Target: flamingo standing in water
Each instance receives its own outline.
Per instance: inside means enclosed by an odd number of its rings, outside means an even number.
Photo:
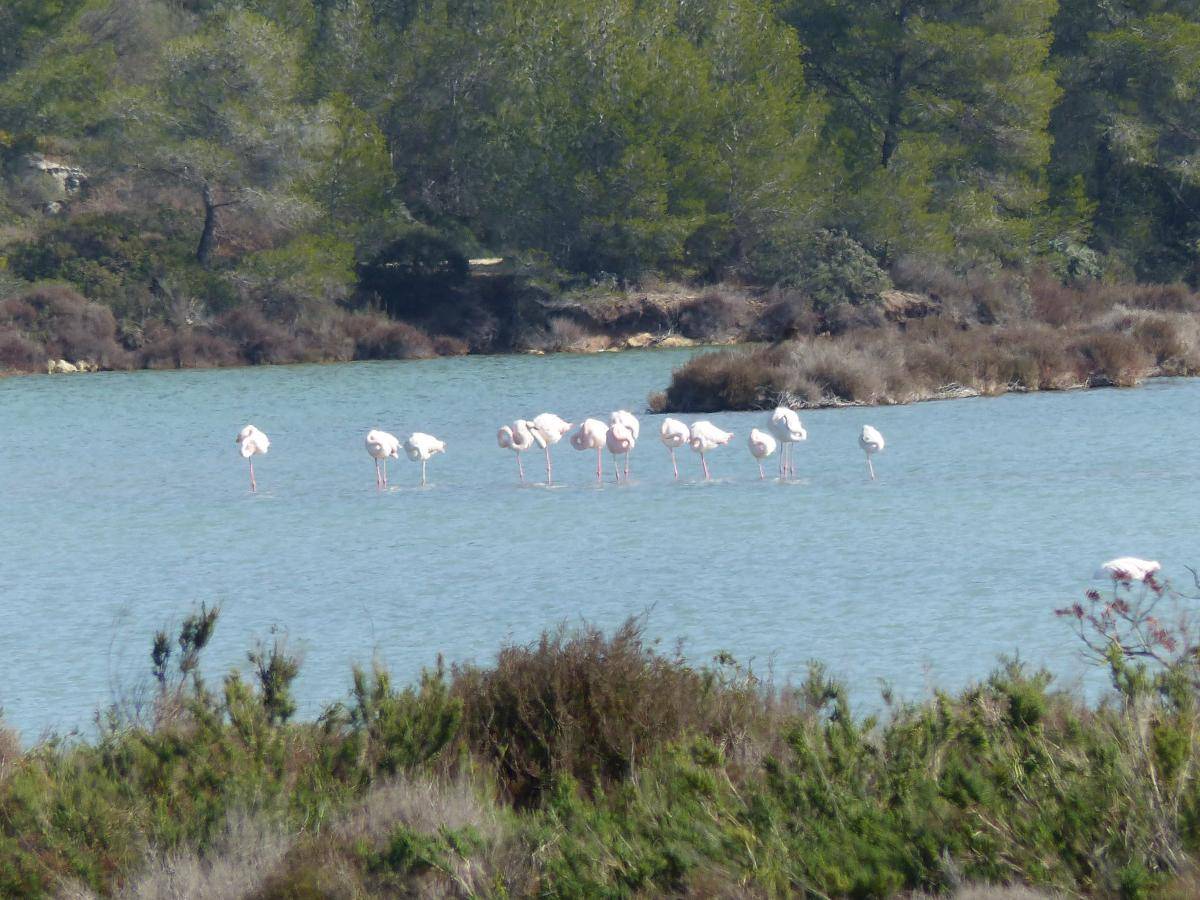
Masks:
[[[365,443],[367,451],[375,462],[375,467],[377,487],[382,488],[387,485],[387,458],[398,458],[400,442],[397,437],[385,431],[379,430],[372,430],[367,433]]]
[[[748,445],[751,453],[758,463],[761,480],[765,479],[762,461],[774,453],[777,446],[777,440],[770,434],[755,428],[750,431]]]
[[[515,450],[518,465],[520,481],[525,482],[521,453],[532,446],[535,439],[528,420],[518,419],[511,426],[505,425],[498,430],[497,437],[498,445],[502,448]]]
[[[881,452],[885,446],[884,438],[877,429],[869,425],[864,425],[859,438],[859,444],[866,454],[869,472],[872,480],[876,479],[871,458],[874,453]]]
[[[548,485],[552,483],[552,467],[550,451],[550,447],[558,443],[571,429],[572,425],[553,413],[541,413],[532,420],[531,429],[534,438],[545,451],[546,468]]]
[[[247,424],[238,434],[235,441],[239,446],[241,456],[249,462],[250,483],[252,492],[256,492],[256,483],[253,464],[253,456],[266,454],[271,443],[265,434],[252,424]]]
[[[680,421],[669,417],[663,420],[660,431],[660,439],[670,452],[675,479],[679,478],[675,450],[689,443],[691,434],[687,425]]]
[[[640,424],[637,418],[627,410],[618,410],[611,413],[610,418],[610,427],[621,424],[629,431],[631,438],[630,451],[640,435]],[[629,476],[630,453],[626,452],[624,473],[627,481]]]
[[[628,456],[636,443],[636,438],[632,430],[623,422],[616,422],[609,427],[606,436],[606,445],[609,451],[613,455],[614,467],[614,474],[618,483],[620,479],[620,471],[617,466],[616,456],[624,454],[626,456],[625,475],[627,482],[629,477],[628,472]]]
[[[429,434],[418,432],[411,435],[404,443],[404,448],[409,460],[421,462],[421,486],[426,485],[426,463],[433,455],[445,452],[445,443]]]
[[[577,450],[595,450],[597,455],[597,481],[602,480],[602,452],[605,447],[609,428],[604,422],[594,418],[587,418],[570,438],[571,445]]]
[[[706,460],[706,453],[720,446],[727,444],[734,435],[719,428],[709,421],[702,420],[693,423],[690,430],[691,434],[690,443],[691,448],[700,454],[703,469],[706,480],[710,480],[710,475]]]
[[[1161,564],[1157,561],[1146,560],[1133,557],[1119,557],[1104,563],[1098,570],[1095,577],[1102,578],[1110,578],[1115,582],[1129,584],[1135,581],[1144,582],[1150,576],[1158,572],[1161,568]]]
[[[807,434],[796,411],[779,405],[771,415],[768,426],[771,433],[780,444],[780,479],[796,475],[792,460],[792,443],[806,440]]]

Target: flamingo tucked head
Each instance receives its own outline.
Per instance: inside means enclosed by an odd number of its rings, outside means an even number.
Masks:
[[[865,452],[869,454],[882,451],[885,446],[884,438],[878,430],[872,426],[868,425],[864,425],[859,438],[860,445]]]
[[[425,433],[415,432],[404,442],[404,450],[411,461],[426,461],[436,454],[445,452],[445,443],[431,435]]]
[[[400,442],[397,437],[385,431],[375,429],[368,432],[365,441],[366,448],[370,456],[377,460],[389,458],[398,458]]]
[[[625,426],[631,434],[635,442],[640,435],[640,424],[637,418],[633,414],[626,410],[616,410],[610,414],[610,426],[619,424]]]
[[[765,459],[773,454],[777,447],[777,440],[770,434],[756,428],[749,431],[748,446],[753,457],[759,460]]]
[[[689,442],[691,437],[690,430],[686,424],[673,418],[665,418],[662,423],[660,431],[660,438],[663,444],[669,448],[674,449],[680,448]]]
[[[636,440],[631,430],[624,423],[616,423],[609,428],[605,437],[605,441],[609,452],[615,455],[628,453],[634,447]]]
[[[1161,565],[1158,561],[1148,560],[1132,557],[1120,557],[1104,563],[1097,571],[1095,577],[1102,578],[1110,578],[1118,582],[1129,583],[1135,581],[1144,581],[1150,576],[1161,570]]]
[[[608,428],[602,421],[594,418],[586,418],[576,432],[571,435],[570,440],[572,447],[578,450],[595,450],[605,446]]]
[[[238,434],[235,440],[239,445],[239,451],[243,458],[249,458],[254,455],[267,453],[271,442],[264,433],[252,424],[247,424]]]
[[[542,447],[557,444],[570,430],[573,426],[555,414],[551,413],[542,413],[535,417],[530,424],[531,429],[535,438]]]
[[[734,435],[719,428],[709,421],[703,420],[694,423],[691,427],[691,434],[690,445],[693,450],[702,453],[706,452],[728,443]]]
[[[805,441],[808,436],[796,411],[787,407],[779,406],[773,412],[769,418],[768,427],[777,440],[788,443]]]

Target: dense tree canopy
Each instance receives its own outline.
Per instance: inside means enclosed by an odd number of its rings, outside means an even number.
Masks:
[[[480,0],[16,0],[0,14],[0,290],[33,276],[65,279],[125,316],[154,314],[152,297],[187,300],[201,318],[240,297],[261,303],[284,292],[291,321],[372,292],[381,253],[416,239],[464,256],[500,255],[556,279],[636,281],[646,275],[800,287],[829,234],[845,235],[886,269],[904,258],[930,258],[959,271],[1048,267],[1066,279],[1200,280],[1200,10],[1182,0]],[[87,231],[93,227],[116,247],[139,247],[137,260],[88,258]],[[84,170],[84,189],[67,191],[38,159]],[[76,273],[105,269],[102,290]]]

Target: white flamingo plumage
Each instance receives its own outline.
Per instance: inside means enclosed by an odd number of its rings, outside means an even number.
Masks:
[[[717,447],[727,444],[733,437],[732,433],[724,431],[709,421],[701,420],[692,424],[690,430],[691,434],[690,445],[693,450],[700,454],[705,479],[709,480],[711,476],[707,465],[706,454]]]
[[[610,418],[610,428],[615,425],[621,424],[629,431],[632,441],[630,450],[640,436],[640,424],[637,418],[627,410],[618,410],[611,413]],[[625,474],[627,481],[629,476],[630,455],[627,451],[625,462]]]
[[[690,430],[686,424],[676,419],[669,417],[663,420],[660,430],[660,439],[670,452],[675,478],[680,478],[675,454],[675,450],[688,444],[691,436]]]
[[[617,466],[616,456],[624,454],[626,458],[625,475],[628,482],[628,455],[636,444],[636,438],[632,430],[623,422],[616,422],[608,428],[605,441],[609,452],[613,455],[614,467],[614,474],[618,483],[620,479],[620,472]]]
[[[780,444],[780,478],[794,477],[795,470],[792,460],[792,444],[807,440],[807,434],[796,411],[779,405],[770,416],[768,426],[771,433]]]
[[[521,453],[532,446],[535,439],[528,420],[518,419],[511,426],[505,425],[498,430],[497,437],[498,444],[501,448],[512,449],[516,454],[520,480],[524,483],[524,474]]]
[[[264,433],[252,424],[247,424],[238,434],[234,441],[238,443],[241,456],[249,461],[249,468],[251,491],[256,493],[256,483],[253,462],[253,456],[267,454],[271,442]]]
[[[445,443],[433,436],[423,432],[415,432],[407,438],[403,445],[409,460],[421,462],[421,485],[426,485],[426,463],[433,455],[445,452]]]
[[[586,418],[575,432],[570,436],[570,444],[577,450],[595,450],[597,455],[597,482],[602,479],[602,452],[605,447],[609,428],[604,422],[594,418]]]
[[[1129,556],[1116,558],[1102,564],[1096,573],[1095,578],[1110,578],[1114,581],[1128,584],[1135,581],[1141,582],[1161,570],[1161,565],[1158,561],[1146,560]]]
[[[869,425],[864,425],[859,438],[859,443],[866,455],[870,477],[872,481],[876,479],[871,457],[875,453],[881,452],[885,446],[884,438],[877,429]]]
[[[761,480],[765,479],[765,474],[763,468],[763,460],[776,452],[777,444],[776,438],[770,434],[754,427],[749,433],[748,444],[751,454],[757,461]]]
[[[545,455],[547,478],[547,484],[552,484],[552,465],[550,451],[550,447],[558,443],[570,430],[574,426],[555,414],[546,412],[540,414],[531,421],[531,430],[534,438],[545,451]]]
[[[374,460],[377,486],[381,488],[387,486],[387,458],[399,458],[400,441],[396,436],[385,431],[375,429],[368,432],[365,441],[367,451]]]

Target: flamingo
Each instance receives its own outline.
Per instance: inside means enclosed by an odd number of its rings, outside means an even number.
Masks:
[[[252,424],[247,424],[238,434],[234,441],[239,444],[241,456],[249,462],[250,483],[252,492],[256,492],[256,484],[252,456],[266,454],[271,443],[265,434]]]
[[[524,474],[521,453],[531,447],[535,440],[528,421],[518,418],[511,427],[506,425],[498,429],[497,440],[500,447],[514,450],[517,458],[520,480],[524,483]]]
[[[866,455],[870,476],[872,480],[876,479],[871,457],[874,453],[881,452],[885,446],[884,438],[878,430],[869,425],[864,425],[859,438],[859,443]]]
[[[558,443],[571,429],[572,425],[553,413],[541,413],[532,420],[531,429],[534,438],[545,451],[547,478],[547,485],[552,484],[552,466],[550,452],[550,447]]]
[[[702,420],[693,423],[690,430],[691,434],[690,445],[692,449],[700,454],[706,481],[710,479],[710,475],[705,456],[706,453],[720,446],[727,444],[734,435],[719,428],[709,421]]]
[[[670,452],[675,478],[679,479],[679,474],[675,454],[676,449],[685,445],[690,441],[691,434],[687,425],[680,421],[669,417],[663,420],[660,431],[660,439]]]
[[[1110,578],[1115,582],[1129,584],[1134,581],[1143,581],[1161,569],[1161,564],[1157,561],[1146,560],[1134,557],[1119,557],[1104,563],[1097,571],[1095,577],[1102,578]]]
[[[429,434],[415,431],[404,443],[404,448],[409,460],[421,462],[421,485],[426,485],[426,463],[433,455],[445,452],[445,443]]]
[[[630,433],[631,438],[630,451],[640,435],[640,424],[637,418],[627,410],[618,410],[611,413],[610,418],[610,427],[619,424],[624,425]],[[629,455],[627,451],[625,462],[625,474],[627,481],[629,476]]]
[[[750,431],[748,443],[751,454],[757,460],[760,474],[760,480],[765,479],[762,461],[774,453],[777,446],[777,441],[771,434],[755,428]]]
[[[609,427],[599,420],[594,418],[587,418],[570,438],[571,445],[577,450],[595,450],[597,455],[597,480],[601,481],[602,475],[601,466],[602,452],[606,444]]]
[[[620,479],[620,472],[617,466],[616,457],[622,454],[626,455],[625,477],[628,482],[628,455],[636,444],[636,438],[631,429],[623,422],[618,421],[609,427],[606,435],[605,442],[609,452],[613,454],[614,472],[618,483]]]
[[[365,443],[367,451],[375,462],[376,477],[377,487],[382,488],[387,485],[387,458],[398,458],[400,443],[399,439],[390,433],[380,430],[372,430],[367,433]]]
[[[792,443],[807,440],[807,434],[796,411],[779,405],[770,416],[768,426],[771,433],[782,446],[780,450],[780,479],[795,475],[795,470],[792,464]]]

